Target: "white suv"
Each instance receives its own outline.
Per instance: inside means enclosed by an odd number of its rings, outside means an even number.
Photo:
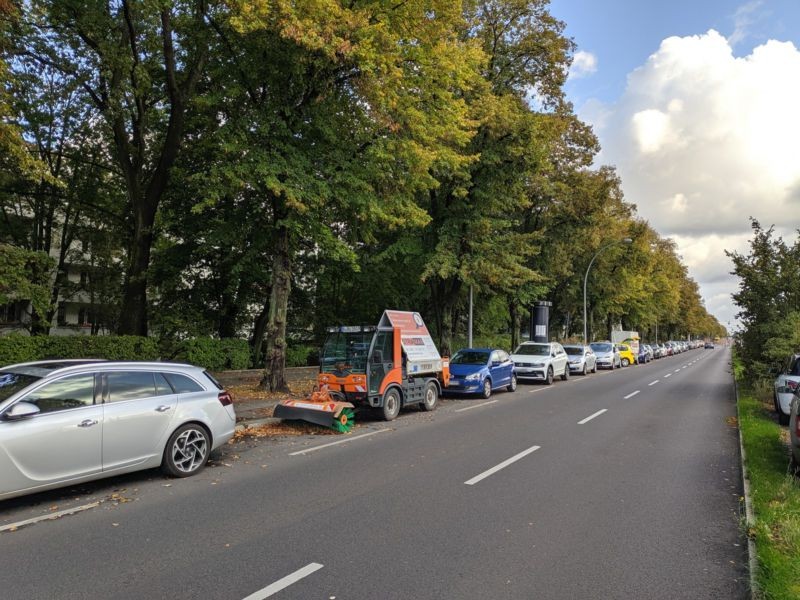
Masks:
[[[795,391],[800,385],[800,354],[793,354],[784,364],[780,372],[774,382],[774,404],[780,423],[784,425],[788,425],[792,399]]]
[[[559,376],[564,380],[570,378],[568,356],[560,343],[554,342],[545,343],[531,342],[524,342],[518,346],[511,356],[518,379],[522,380],[526,379],[543,381],[548,385],[552,384],[555,376]]]

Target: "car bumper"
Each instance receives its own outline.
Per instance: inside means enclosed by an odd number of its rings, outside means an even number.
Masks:
[[[580,362],[578,363],[569,363],[569,368],[571,372],[581,372],[586,364],[584,362]]]
[[[473,381],[466,381],[462,379],[451,378],[445,391],[457,393],[481,393],[483,390],[483,386],[481,380]]]
[[[543,380],[547,377],[545,375],[546,371],[544,367],[538,368],[516,367],[515,371],[518,379],[528,379]]]

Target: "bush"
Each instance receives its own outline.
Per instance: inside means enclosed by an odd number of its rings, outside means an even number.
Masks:
[[[317,348],[313,346],[303,345],[297,346],[288,346],[286,354],[286,367],[298,367],[307,366],[313,363],[310,359],[315,359]]]
[[[183,361],[215,371],[247,369],[250,365],[250,350],[247,340],[232,338],[221,339],[207,338],[195,338],[180,342],[174,359]]]
[[[58,337],[13,334],[0,337],[0,365],[48,359],[96,358],[112,360],[159,360],[160,354],[156,340],[152,338],[133,336],[70,336]]]
[[[473,348],[499,348],[510,352],[514,349],[511,346],[511,334],[488,334],[484,335],[475,335],[473,338]],[[454,354],[457,350],[468,347],[467,341],[467,337],[458,336],[452,340],[452,353]]]

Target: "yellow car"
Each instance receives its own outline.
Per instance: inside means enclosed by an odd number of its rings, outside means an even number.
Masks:
[[[632,351],[631,347],[626,344],[620,343],[616,345],[619,352],[621,361],[621,365],[625,367],[636,363],[636,359]]]

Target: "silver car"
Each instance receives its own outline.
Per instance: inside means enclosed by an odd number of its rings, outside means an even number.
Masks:
[[[616,344],[609,341],[604,341],[600,342],[592,342],[590,345],[596,356],[598,368],[605,368],[612,369],[621,368],[622,364],[619,350]]]
[[[586,375],[590,372],[595,373],[597,370],[597,361],[594,352],[590,346],[578,345],[564,345],[563,347],[568,356],[569,362],[569,368],[571,372]]]
[[[197,473],[207,462],[210,452],[232,438],[235,427],[235,414],[231,397],[214,378],[201,368],[183,364],[134,362],[66,361],[59,360],[20,364],[0,368],[0,499],[159,466],[170,476],[183,477]]]

